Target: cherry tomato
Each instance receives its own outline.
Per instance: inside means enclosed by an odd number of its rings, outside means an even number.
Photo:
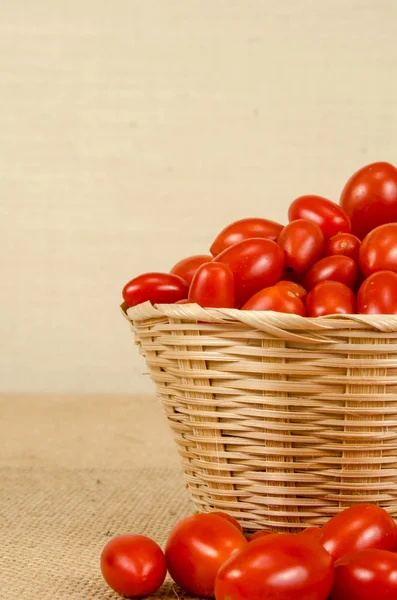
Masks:
[[[306,316],[306,311],[305,306],[301,299],[294,293],[283,287],[274,286],[266,288],[258,292],[243,305],[242,310],[272,311],[297,314],[302,316]]]
[[[397,220],[397,169],[389,163],[379,162],[364,167],[355,173],[347,182],[341,194],[340,205],[351,219],[352,233],[363,239],[367,233],[377,226]]]
[[[220,569],[216,579],[215,594],[216,600],[326,600],[332,587],[333,577],[333,568],[331,558],[325,550],[317,543],[308,538],[293,534],[275,534],[261,538],[249,543],[246,548],[233,555]]]
[[[119,535],[109,541],[103,550],[100,563],[102,575],[109,586],[120,595],[131,597],[147,596],[155,592],[162,584],[165,578],[167,570],[165,556],[160,547],[150,538],[140,535]]]
[[[282,280],[276,284],[276,287],[286,289],[286,290],[291,292],[303,300],[303,299],[307,294],[307,292],[305,288],[299,284],[293,281],[288,281]]]
[[[397,544],[397,528],[392,518],[384,509],[372,504],[360,504],[346,509],[333,517],[323,526],[322,545],[332,557],[334,561],[349,553],[367,549],[394,550]]]
[[[194,275],[198,268],[203,264],[207,263],[211,261],[213,257],[209,255],[194,255],[181,260],[172,268],[170,272],[180,277],[189,285],[190,285]]]
[[[251,542],[261,538],[266,537],[269,535],[273,535],[275,533],[269,530],[260,530],[248,536],[248,542]]]
[[[324,254],[324,236],[319,226],[311,221],[301,219],[292,222],[285,226],[279,236],[278,243],[285,253],[285,264],[287,268],[299,274],[303,273]]]
[[[364,281],[359,290],[357,298],[357,305],[358,313],[363,314],[397,314],[397,274],[391,271],[381,271],[373,274]]]
[[[319,527],[312,526],[305,529],[301,531],[298,535],[306,537],[308,537],[313,540],[318,542],[321,543],[322,537],[323,536],[322,529]]]
[[[243,529],[240,523],[233,517],[227,513],[220,511],[214,511],[209,514],[220,516],[219,517],[226,519],[229,522],[233,524],[239,531],[243,532]]]
[[[357,262],[361,243],[360,239],[352,234],[348,233],[341,233],[334,236],[327,241],[326,248],[326,255],[329,256],[338,255],[342,255],[347,256]]]
[[[185,281],[176,275],[163,273],[146,273],[135,278],[128,282],[124,287],[122,293],[124,301],[131,307],[149,300],[153,304],[170,304],[188,297],[188,287]]]
[[[235,222],[229,225],[220,232],[211,246],[210,251],[213,256],[216,256],[229,247],[245,239],[254,238],[264,238],[276,241],[280,232],[283,228],[283,225],[266,219],[258,218],[246,218]]]
[[[225,264],[212,262],[201,265],[197,270],[193,278],[189,291],[189,302],[198,304],[203,307],[231,308],[235,308],[235,290],[234,277],[231,268]]]
[[[364,239],[361,245],[359,255],[359,262],[362,272],[367,276],[377,271],[387,270],[397,272],[397,223],[390,223],[378,227],[370,232]]]
[[[326,240],[339,233],[349,233],[351,229],[350,220],[342,208],[335,203],[323,197],[314,195],[304,195],[293,201],[289,208],[288,217],[290,222],[300,219],[304,219],[316,223],[321,229]]]
[[[205,597],[213,597],[216,574],[223,563],[236,551],[248,545],[244,536],[235,525],[229,522],[223,517],[211,514],[197,514],[186,518],[177,523],[169,535],[165,551],[168,570],[174,581],[182,588],[190,594]]]
[[[346,285],[352,289],[357,279],[357,266],[353,259],[346,256],[330,256],[322,259],[317,262],[309,269],[304,278],[304,286],[307,290],[311,290],[314,286],[323,281],[338,281]]]
[[[236,303],[238,307],[242,305],[259,290],[273,285],[279,281],[283,272],[284,264],[284,254],[280,247],[274,242],[270,240],[261,238],[251,238],[238,243],[226,249],[215,258],[213,262],[219,262],[228,265],[232,270],[235,280],[235,285]]]
[[[306,300],[306,304],[307,316],[312,317],[317,317],[338,314],[356,314],[356,299],[351,289],[342,283],[334,281],[324,281],[316,285],[309,293]]]
[[[331,594],[331,600],[392,600],[397,598],[397,554],[382,550],[374,550],[371,549],[349,554],[338,560],[335,564],[335,575],[333,588]]]

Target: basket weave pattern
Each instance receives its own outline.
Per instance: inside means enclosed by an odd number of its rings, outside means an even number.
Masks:
[[[363,316],[311,319],[286,314],[213,309],[205,310],[195,305],[161,305],[156,308],[147,303],[125,310],[146,360],[177,444],[190,494],[198,511],[224,510],[239,519],[246,530],[269,528],[279,531],[297,531],[307,526],[320,525],[343,508],[359,502],[374,502],[386,508],[393,516],[397,516],[397,318],[389,316]]]

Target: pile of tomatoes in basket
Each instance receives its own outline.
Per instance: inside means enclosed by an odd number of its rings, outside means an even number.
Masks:
[[[186,257],[176,264],[169,273],[147,273],[130,280],[123,289],[124,302],[130,307],[148,301],[154,304],[195,303],[205,308],[231,308],[260,311],[274,311],[312,317],[336,314],[397,314],[397,168],[391,164],[379,162],[364,167],[353,175],[343,188],[339,205],[321,196],[307,195],[295,199],[289,207],[288,216],[289,223],[284,225],[262,218],[248,218],[232,223],[219,233],[210,247],[211,254]]]
[[[397,525],[384,509],[371,504],[362,504],[346,509],[329,520],[322,528],[310,527],[298,533],[275,533],[265,530],[246,537],[237,520],[222,512],[192,515],[178,522],[169,534],[164,553],[154,540],[141,535],[123,535],[111,539],[102,551],[101,566],[103,577],[111,588],[120,594],[129,597],[147,596],[155,592],[162,584],[168,571],[173,580],[185,591],[194,596],[219,600],[332,600],[395,600],[397,595]]]

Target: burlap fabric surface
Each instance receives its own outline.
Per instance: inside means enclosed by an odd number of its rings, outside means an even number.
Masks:
[[[119,596],[108,589],[101,576],[98,565],[101,549],[110,537],[118,533],[137,532],[153,536],[162,546],[174,522],[193,510],[186,492],[176,453],[159,405],[152,397],[106,396],[99,397],[9,396],[2,395],[0,402],[0,598],[6,600],[115,600]],[[189,598],[167,580],[162,589],[153,598]]]

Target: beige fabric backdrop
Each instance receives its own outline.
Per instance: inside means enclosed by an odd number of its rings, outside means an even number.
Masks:
[[[377,159],[396,161],[397,118],[396,41],[397,3],[393,0],[210,0],[16,0],[0,2],[0,285],[2,357],[0,364],[0,390],[122,391],[151,389],[141,360],[132,346],[132,338],[117,309],[123,282],[141,271],[169,269],[180,257],[205,250],[218,230],[231,220],[253,214],[284,220],[288,204],[298,194],[314,192],[336,199],[345,180],[358,166]]]

